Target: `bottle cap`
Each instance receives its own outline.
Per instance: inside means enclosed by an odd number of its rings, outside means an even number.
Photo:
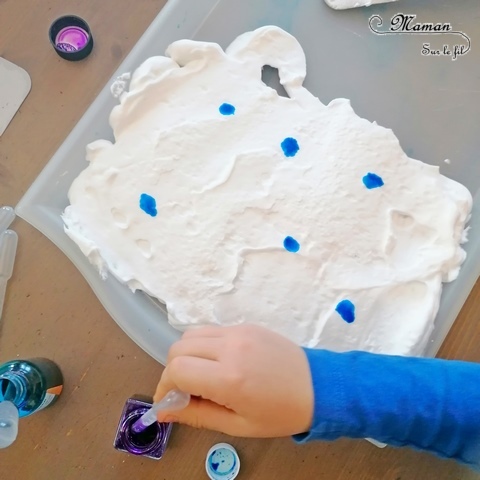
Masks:
[[[19,415],[17,407],[13,403],[9,401],[3,401],[0,405],[0,448],[5,448],[9,446],[16,440],[18,432],[18,427]]]
[[[232,480],[236,478],[240,470],[240,459],[234,447],[226,443],[220,443],[212,446],[207,455],[205,465],[207,474],[211,480]]]
[[[53,47],[59,56],[67,60],[76,61],[86,58],[91,52],[93,48],[93,37],[87,23],[80,17],[73,15],[67,15],[59,18],[52,23],[49,30],[49,37]]]

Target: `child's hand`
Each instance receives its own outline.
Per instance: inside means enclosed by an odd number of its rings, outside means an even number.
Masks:
[[[304,351],[288,339],[261,327],[250,325],[227,327],[206,327],[186,332],[181,339],[171,347],[167,364],[156,390],[155,401],[160,400],[170,389],[179,389],[191,394],[192,398],[188,407],[178,412],[161,412],[158,416],[159,421],[178,422],[197,427],[220,431],[234,436],[255,437],[279,437],[308,431],[312,421],[314,397],[309,365]]]

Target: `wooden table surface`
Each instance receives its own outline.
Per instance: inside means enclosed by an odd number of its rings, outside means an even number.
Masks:
[[[60,365],[65,377],[65,390],[57,404],[20,422],[19,437],[13,446],[0,452],[0,478],[7,480],[110,479],[178,480],[207,478],[204,469],[205,456],[210,446],[219,441],[228,441],[237,448],[242,462],[241,478],[252,480],[324,479],[329,480],[429,480],[480,479],[479,475],[460,465],[407,449],[379,449],[364,441],[347,440],[298,446],[289,439],[263,440],[238,439],[215,433],[176,426],[166,455],[158,462],[117,452],[111,446],[124,401],[134,393],[152,394],[163,368],[132,342],[108,315],[76,268],[49,240],[24,221],[17,219],[13,226],[20,236],[14,274],[8,289],[0,336],[0,361],[41,356],[51,358]],[[65,138],[143,32],[164,5],[165,0],[41,0],[0,0],[0,55],[27,70],[32,79],[32,91],[0,140],[0,205],[15,205]],[[73,63],[60,59],[49,44],[48,27],[55,17],[73,12],[89,21],[96,42],[92,56],[81,62]],[[442,357],[480,362],[480,281],[475,287],[440,352]]]

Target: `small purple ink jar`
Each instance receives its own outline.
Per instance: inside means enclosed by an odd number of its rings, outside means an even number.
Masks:
[[[114,442],[114,448],[120,451],[157,460],[161,458],[165,452],[172,428],[173,424],[156,422],[141,433],[137,434],[133,432],[132,427],[136,420],[152,407],[153,402],[142,397],[135,396],[128,399],[124,407],[118,426]]]
[[[93,38],[88,24],[80,17],[73,15],[61,16],[50,25],[49,36],[52,45],[59,56],[67,60],[74,61],[82,60],[90,54],[93,48]]]

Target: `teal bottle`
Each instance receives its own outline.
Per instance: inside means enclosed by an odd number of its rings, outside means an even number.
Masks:
[[[52,404],[57,400],[63,389],[63,376],[58,366],[50,360],[42,358],[36,358],[27,360],[15,360],[0,365],[0,402],[12,402],[18,410],[19,417],[24,417],[32,414]]]

